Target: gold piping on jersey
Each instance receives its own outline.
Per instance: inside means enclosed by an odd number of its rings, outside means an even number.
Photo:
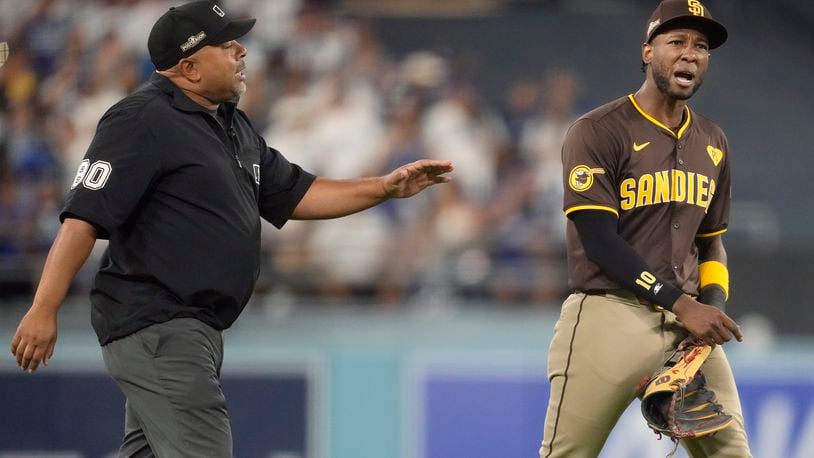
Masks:
[[[565,213],[566,216],[576,211],[585,210],[601,210],[610,212],[614,214],[618,218],[620,213],[615,209],[610,207],[598,205],[580,205],[578,206],[572,207],[566,210]]]
[[[659,121],[651,116],[642,109],[635,100],[633,93],[627,96],[634,106],[641,115],[652,123],[660,127],[670,133],[672,136],[680,139],[691,123],[691,113],[688,106],[685,105],[686,120],[679,130],[677,134]]]
[[[624,212],[639,207],[676,202],[694,205],[704,208],[706,213],[711,203],[716,190],[716,181],[703,174],[681,170],[673,169],[643,174],[637,178],[625,178],[619,186],[620,208]]]
[[[725,233],[728,229],[725,228],[714,232],[708,233],[702,233],[696,234],[696,238],[704,238],[716,236]]]

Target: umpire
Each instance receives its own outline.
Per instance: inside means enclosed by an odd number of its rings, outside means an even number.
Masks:
[[[110,240],[91,292],[92,320],[108,371],[126,396],[126,424],[120,456],[164,456],[227,457],[232,455],[231,431],[225,400],[219,381],[223,352],[222,331],[235,321],[247,303],[259,271],[260,216],[280,229],[288,219],[319,219],[340,217],[374,206],[390,198],[409,197],[434,184],[447,182],[452,166],[448,161],[421,160],[401,167],[382,177],[340,181],[314,177],[268,146],[236,104],[245,87],[245,49],[237,40],[251,30],[256,20],[232,20],[220,6],[203,0],[171,8],[154,23],[148,42],[151,59],[157,70],[148,83],[110,108],[100,121],[94,138],[78,170],[60,218],[63,224],[48,256],[37,292],[10,345],[22,370],[33,372],[52,357],[57,337],[57,314],[74,276],[86,260],[97,238]]]

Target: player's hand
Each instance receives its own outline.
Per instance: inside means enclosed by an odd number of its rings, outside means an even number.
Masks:
[[[11,352],[16,358],[17,364],[24,370],[30,373],[35,371],[40,364],[47,365],[54,352],[57,336],[57,317],[55,312],[47,311],[32,307],[22,319],[11,342]]]
[[[740,342],[743,338],[742,332],[736,322],[719,309],[715,307],[697,302],[688,296],[682,295],[673,306],[672,310],[684,326],[691,334],[707,344],[712,346],[730,341],[733,337]]]
[[[445,183],[450,181],[450,177],[443,175],[453,170],[453,166],[451,161],[442,161],[425,159],[410,163],[398,168],[383,178],[383,184],[385,196],[389,198],[403,198],[412,196],[416,194],[429,186],[440,183]]]

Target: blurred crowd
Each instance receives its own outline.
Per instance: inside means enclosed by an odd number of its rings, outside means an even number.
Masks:
[[[543,304],[558,300],[565,291],[560,145],[566,130],[574,118],[580,82],[569,69],[556,69],[510,85],[500,103],[487,102],[470,76],[456,65],[455,57],[429,48],[394,57],[377,36],[377,21],[341,15],[331,3],[300,0],[226,0],[221,2],[233,16],[258,18],[258,24],[242,43],[248,47],[248,91],[239,103],[269,144],[310,172],[335,179],[383,174],[399,165],[422,158],[451,159],[455,164],[454,181],[411,199],[395,201],[343,219],[316,222],[290,221],[280,232],[268,225],[263,236],[264,261],[255,296],[262,298],[268,294],[318,301],[382,304],[388,306],[461,298],[511,304]],[[146,51],[146,39],[153,22],[176,0],[0,0],[0,41],[7,41],[12,52],[0,71],[0,298],[30,295],[59,226],[58,214],[76,169],[91,140],[98,121],[107,108],[142,84],[154,70]],[[92,259],[76,281],[72,292],[85,294],[105,243],[98,243]]]

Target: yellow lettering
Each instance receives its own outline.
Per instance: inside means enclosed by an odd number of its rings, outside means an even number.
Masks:
[[[664,203],[668,203],[670,198],[669,177],[669,171],[664,171],[656,172],[655,177],[654,204]]]
[[[687,172],[687,193],[686,191],[687,199],[687,204],[695,204],[695,197],[694,192],[696,174],[692,172]]]
[[[639,178],[637,198],[636,207],[639,207],[647,205],[652,205],[653,201],[653,176],[649,174],[644,174]]]
[[[696,205],[706,208],[708,204],[707,200],[709,188],[708,190],[709,179],[704,175],[698,174],[698,183],[697,190]]]
[[[707,202],[706,203],[705,213],[707,212],[712,201],[716,190],[716,184],[715,180],[710,180],[709,189],[709,198]]]
[[[705,175],[698,173],[672,169],[643,174],[638,178],[628,178],[622,181],[619,188],[620,196],[620,208],[625,211],[649,205],[673,202],[685,202],[689,204],[697,205],[708,210],[715,192],[716,182]]]
[[[635,195],[636,181],[632,178],[627,178],[621,183],[620,188],[620,198],[621,196],[620,208],[623,210],[629,210],[633,208],[635,200]]]
[[[672,171],[672,191],[671,200],[675,202],[683,202],[686,197],[686,175],[683,171],[674,169]]]

